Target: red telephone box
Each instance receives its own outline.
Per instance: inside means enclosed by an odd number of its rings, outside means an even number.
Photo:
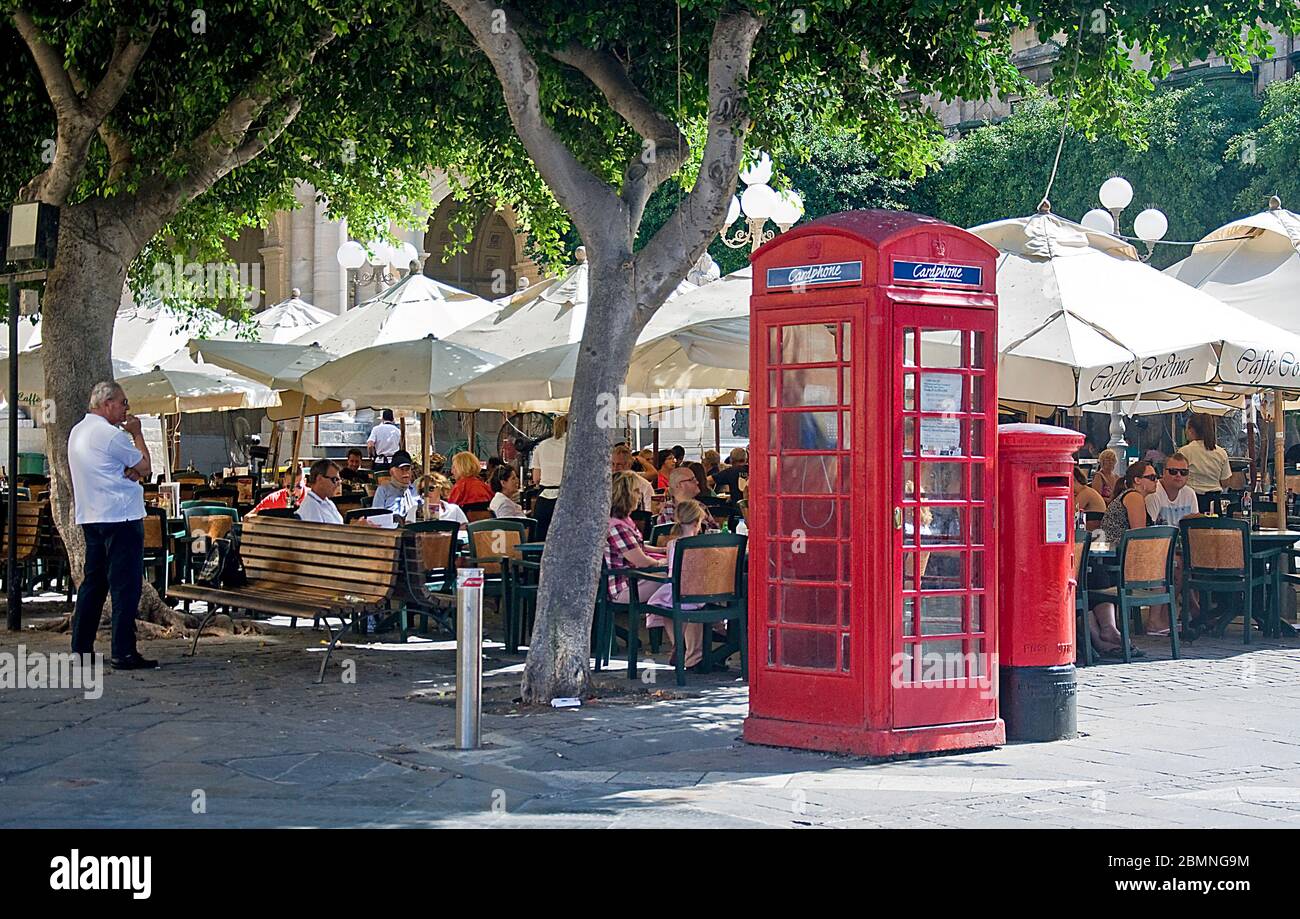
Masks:
[[[974,235],[938,220],[911,213],[878,210],[833,214],[785,233],[755,252],[751,321],[751,386],[749,526],[750,713],[743,734],[751,742],[881,756],[998,745],[1006,738],[998,708],[996,563],[996,250]]]

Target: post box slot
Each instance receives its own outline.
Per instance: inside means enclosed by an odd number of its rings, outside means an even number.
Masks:
[[[1040,489],[1059,488],[1066,488],[1070,485],[1070,480],[1068,476],[1055,475],[1037,476],[1037,484]]]

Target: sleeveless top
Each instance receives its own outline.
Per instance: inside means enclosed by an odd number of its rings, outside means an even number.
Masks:
[[[1100,526],[1108,542],[1117,542],[1120,538],[1129,528],[1129,521],[1128,512],[1124,505],[1124,499],[1126,495],[1136,491],[1130,488],[1121,492],[1108,506]],[[1145,526],[1152,526],[1152,521],[1149,515],[1145,510],[1145,500],[1144,507]]]

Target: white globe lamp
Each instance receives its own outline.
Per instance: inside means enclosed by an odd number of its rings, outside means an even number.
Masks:
[[[1084,227],[1107,234],[1114,234],[1115,230],[1114,220],[1109,212],[1100,208],[1094,208],[1086,213],[1080,222]]]
[[[728,207],[724,227],[731,227],[739,217],[741,213],[741,204],[738,196],[733,195]]]
[[[1149,208],[1139,213],[1134,221],[1134,233],[1145,242],[1151,243],[1162,239],[1168,231],[1168,219],[1159,209]]]
[[[365,263],[367,255],[364,247],[359,243],[350,239],[339,247],[336,254],[338,262],[345,270],[353,270],[358,269]]]
[[[771,179],[773,167],[770,157],[764,152],[760,152],[756,160],[740,172],[740,177],[746,185],[766,184]]]
[[[769,186],[765,184],[754,184],[745,189],[741,197],[741,207],[744,213],[748,218],[761,221],[771,218],[778,205],[778,198],[776,192]]]
[[[1122,177],[1117,176],[1106,180],[1101,186],[1099,192],[1099,199],[1104,208],[1112,211],[1125,209],[1131,202],[1133,197],[1133,189],[1130,183]]]

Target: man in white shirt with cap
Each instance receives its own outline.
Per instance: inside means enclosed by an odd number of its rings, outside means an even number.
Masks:
[[[401,448],[401,430],[394,422],[394,416],[391,409],[383,409],[381,422],[373,427],[368,438],[367,445],[372,455],[375,459],[374,468],[378,470],[387,468],[391,463],[393,455]]]
[[[91,655],[106,597],[112,596],[111,663],[114,669],[156,669],[157,661],[145,659],[137,651],[135,625],[142,590],[145,506],[140,482],[151,474],[150,457],[141,432],[141,421],[129,413],[129,402],[120,385],[112,381],[96,383],[90,394],[87,413],[69,433],[68,456],[72,481],[76,523],[82,527],[86,548],[83,578],[78,591],[72,625],[72,652]]]

